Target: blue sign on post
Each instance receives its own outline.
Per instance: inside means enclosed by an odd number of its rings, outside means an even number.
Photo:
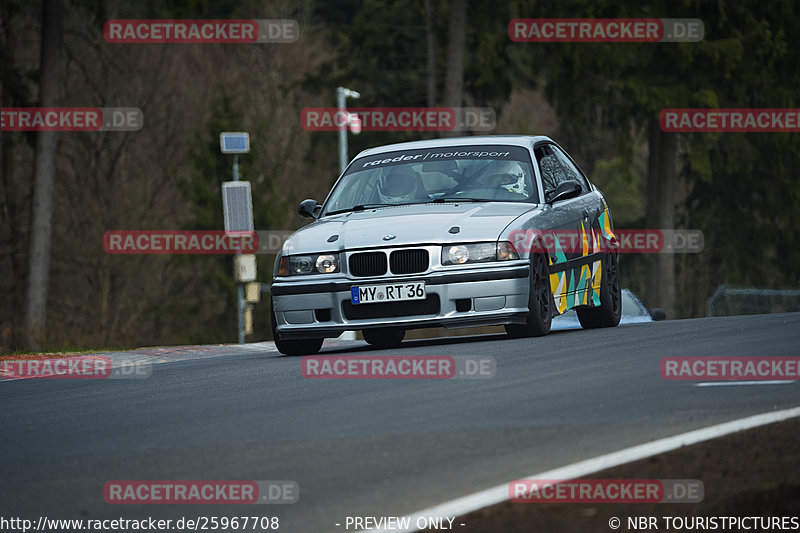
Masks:
[[[220,135],[220,147],[223,154],[230,154],[249,153],[249,134],[245,132],[222,132]]]

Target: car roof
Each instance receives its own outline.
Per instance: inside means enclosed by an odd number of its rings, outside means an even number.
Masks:
[[[407,150],[455,146],[485,145],[489,144],[519,146],[526,147],[530,147],[533,143],[541,141],[551,141],[550,137],[544,136],[518,135],[489,135],[485,136],[475,136],[451,138],[442,138],[398,143],[371,148],[363,151],[358,154],[355,158],[371,155],[402,150]]]

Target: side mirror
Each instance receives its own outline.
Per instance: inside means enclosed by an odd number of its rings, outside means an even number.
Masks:
[[[322,207],[316,200],[312,199],[306,199],[299,204],[298,209],[298,214],[305,218],[317,218],[318,210]]]
[[[581,186],[576,180],[567,180],[558,184],[550,199],[546,203],[552,204],[558,201],[574,198],[580,195],[582,191]]]

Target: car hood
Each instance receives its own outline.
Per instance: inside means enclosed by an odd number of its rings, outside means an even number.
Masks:
[[[463,203],[404,205],[327,216],[297,231],[285,242],[282,254],[287,255],[361,248],[413,245],[422,244],[495,240],[514,219],[529,211],[539,209],[539,205],[523,203]],[[449,233],[455,225],[460,229],[457,233]],[[383,240],[388,235],[394,235],[393,239]]]

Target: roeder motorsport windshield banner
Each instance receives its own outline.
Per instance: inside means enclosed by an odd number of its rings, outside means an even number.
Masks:
[[[370,169],[414,163],[463,160],[502,160],[517,161],[530,164],[530,158],[528,150],[522,147],[503,145],[485,145],[477,146],[472,145],[429,149],[409,150],[385,153],[359,158],[350,165],[345,174]]]

